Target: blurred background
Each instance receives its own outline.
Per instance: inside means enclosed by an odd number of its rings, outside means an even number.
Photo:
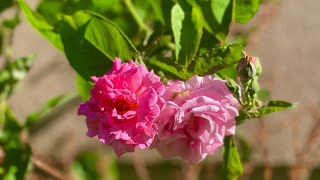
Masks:
[[[266,96],[276,99],[285,100],[298,103],[297,108],[290,110],[269,115],[260,119],[252,119],[239,126],[237,130],[244,169],[244,174],[240,179],[320,179],[320,85],[319,81],[320,77],[318,58],[320,58],[320,23],[318,10],[320,2],[311,0],[271,0],[263,2],[256,16],[246,25],[231,24],[229,38],[242,38],[247,41],[246,52],[250,55],[259,57],[263,67],[263,73],[259,83],[265,91]],[[220,179],[221,163],[221,152],[209,157],[201,164],[194,166],[189,166],[178,160],[164,161],[156,151],[145,150],[135,153],[127,154],[120,158],[116,158],[110,148],[102,144],[95,138],[87,138],[86,133],[85,117],[77,116],[77,107],[82,101],[80,97],[73,96],[41,118],[41,122],[31,129],[29,139],[34,156],[32,160],[35,167],[26,179],[97,179],[119,179],[123,180],[132,179],[148,180],[159,179],[194,179],[198,176],[202,179]],[[29,113],[41,109],[48,98],[76,92],[75,73],[64,56],[36,32],[20,13],[21,22],[15,29],[12,44],[12,57],[19,57],[28,55],[32,53],[36,54],[36,61],[32,68],[9,101],[18,119],[25,119]],[[4,11],[0,16],[0,21],[14,16],[15,8]],[[25,0],[34,10],[39,6],[39,0]],[[0,64],[4,61],[1,57]]]

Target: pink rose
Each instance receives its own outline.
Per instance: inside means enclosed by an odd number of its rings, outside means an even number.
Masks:
[[[166,102],[161,111],[159,116],[156,120],[159,127],[158,134],[152,146],[156,148],[165,159],[179,157],[191,163],[196,163],[203,159],[208,155],[212,154],[223,145],[224,136],[235,134],[235,127],[236,123],[234,118],[238,115],[238,111],[239,105],[237,100],[231,93],[225,84],[225,82],[210,75],[204,77],[200,77],[196,75],[185,83],[180,81],[174,81],[167,84],[166,91],[163,96]]]
[[[95,85],[91,91],[91,98],[79,106],[78,113],[87,117],[86,121],[88,129],[87,135],[90,137],[98,136],[99,140],[104,143],[112,146],[115,152],[118,157],[127,152],[133,152],[136,146],[142,149],[149,147],[153,141],[159,127],[155,123],[155,118],[157,118],[165,101],[160,97],[163,93],[165,89],[158,76],[153,73],[153,71],[149,72],[144,66],[137,65],[131,60],[127,63],[121,63],[120,58],[115,58],[112,69],[108,73],[101,77],[92,77]]]

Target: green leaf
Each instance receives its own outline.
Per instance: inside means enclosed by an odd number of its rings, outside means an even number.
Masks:
[[[187,3],[183,1],[180,1],[179,4],[174,5],[171,12],[171,16],[172,29],[174,36],[176,48],[175,51],[175,56],[178,63],[179,64],[185,67],[187,67],[195,56],[197,52],[201,40],[203,23],[202,22],[202,17],[200,9],[196,6],[192,6]]]
[[[208,74],[213,74],[222,69],[232,65],[236,63],[241,59],[244,46],[244,44],[231,44],[233,45],[229,45],[219,46],[210,50],[207,52],[195,57],[194,59],[188,67],[188,71],[201,76]]]
[[[85,35],[85,39],[89,41],[93,45],[112,61],[113,61],[116,56],[126,61],[130,59],[135,59],[139,58],[139,53],[134,46],[127,37],[118,27],[108,20],[101,16],[91,13],[92,17],[86,29]]]
[[[89,80],[91,76],[101,76],[107,72],[112,66],[114,57],[118,57],[125,61],[126,60],[134,59],[139,57],[139,54],[135,48],[125,35],[121,31],[120,29],[106,19],[94,14],[81,11],[72,16],[64,16],[60,28],[62,40],[64,45],[67,58],[72,66],[85,80]]]
[[[226,78],[226,84],[229,89],[238,100],[239,100],[239,99],[241,96],[241,89],[240,87],[234,80],[227,77]]]
[[[33,27],[34,28],[52,44],[58,49],[62,51],[64,50],[61,40],[60,35],[57,33],[55,28],[47,23],[39,14],[31,10],[29,6],[26,4],[24,0],[18,0],[19,4],[21,9],[28,21]]]
[[[4,26],[8,28],[13,29],[20,23],[20,18],[18,12],[13,18],[4,20],[3,23]]]
[[[233,136],[228,136],[224,138],[223,158],[224,162],[224,170],[223,179],[228,180],[237,180],[239,176],[243,173],[243,170],[238,150],[233,140]]]
[[[200,6],[202,11],[202,15],[204,19],[204,28],[216,37],[219,41],[224,41],[227,36],[229,32],[229,27],[232,20],[232,18],[233,0],[209,0],[205,1],[201,0],[197,0],[197,1]]]
[[[161,6],[162,8],[162,4],[164,0],[156,0],[158,1],[151,0],[147,0],[148,3],[150,3],[153,10],[157,19],[163,24],[165,24],[165,22],[162,9]]]
[[[64,2],[66,1],[56,0],[41,0],[40,3],[39,3],[36,11],[50,24],[52,25],[54,24],[58,24],[61,19],[61,17],[63,9],[65,3]]]
[[[291,103],[283,101],[269,101],[269,103],[267,105],[260,108],[254,111],[249,112],[243,109],[239,110],[239,116],[236,117],[237,126],[238,125],[242,123],[247,119],[254,118],[258,118],[271,113],[285,110],[293,108],[297,107],[296,106],[296,104]]]
[[[11,63],[5,66],[3,70],[0,71],[0,100],[8,97],[13,94],[14,89],[18,83],[18,82],[22,80],[28,72],[33,64],[35,58],[34,54],[30,56],[16,59]]]
[[[246,23],[251,19],[252,19],[254,15],[255,15],[259,8],[260,0],[235,0],[236,4],[235,9],[235,21],[239,23],[245,24]]]
[[[14,4],[14,0],[1,0],[0,7],[0,13],[10,7]]]
[[[263,107],[259,109],[258,108],[258,113],[254,116],[260,117],[264,115],[269,114],[275,112],[282,111],[288,109],[296,107],[294,106],[296,105],[288,102],[282,101],[269,101],[268,105]]]
[[[170,64],[168,64],[169,61],[170,60],[161,58],[163,59],[162,60],[168,61],[166,62],[160,61],[160,57],[158,56],[154,56],[152,57],[146,61],[147,67],[148,67],[156,71],[162,71],[166,75],[174,79],[186,80],[187,78],[181,71],[177,71],[179,70],[174,66]]]
[[[25,128],[29,128],[30,127],[34,124],[42,117],[53,110],[54,108],[59,106],[63,104],[72,98],[72,96],[70,95],[61,95],[50,99],[43,105],[42,109],[36,112],[31,113],[27,116],[26,121],[24,125]]]
[[[93,86],[92,83],[89,82],[85,80],[79,75],[77,73],[76,78],[76,83],[78,91],[78,93],[83,100],[88,100],[90,97],[90,91]]]
[[[240,136],[235,136],[236,142],[238,142],[239,154],[241,158],[241,161],[244,162],[244,163],[249,161],[252,153],[252,148],[250,144],[244,137]]]

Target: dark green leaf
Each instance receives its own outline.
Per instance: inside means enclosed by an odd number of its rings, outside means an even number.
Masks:
[[[241,175],[243,172],[243,170],[239,154],[238,155],[238,150],[233,140],[233,136],[228,136],[224,138],[223,158],[224,162],[224,174],[223,179],[228,180],[237,180]]]
[[[90,91],[93,86],[92,83],[89,82],[83,79],[81,76],[77,74],[76,79],[76,81],[78,92],[80,96],[83,100],[88,100],[90,96]]]
[[[68,95],[61,95],[48,100],[43,106],[42,109],[36,112],[29,114],[27,118],[24,126],[27,128],[32,126],[34,124],[42,117],[46,114],[53,110],[56,107],[60,105],[65,103],[66,102],[71,99],[72,96]]]
[[[197,0],[197,1],[201,8],[203,17],[205,22],[204,25],[205,29],[215,36],[218,40],[223,41],[224,41],[227,36],[229,32],[229,27],[232,20],[232,18],[233,0],[223,0],[225,1],[217,0],[211,0],[205,1],[201,0]]]
[[[153,57],[152,57],[146,61],[147,66],[156,71],[161,71],[173,79],[187,80],[186,79],[188,78],[180,71],[178,71],[178,69],[172,65],[171,65],[167,62],[162,61],[161,62],[160,57],[155,56]],[[168,59],[163,59],[162,57],[162,60],[168,61]]]
[[[70,64],[85,80],[89,80],[91,76],[100,76],[106,73],[108,69],[112,66],[112,61],[101,52],[97,49],[84,38],[84,34],[89,20],[91,19],[89,15],[87,22],[78,22],[85,19],[82,16],[87,14],[82,13],[78,13],[73,16],[65,16],[63,21],[62,21],[60,29],[61,33],[61,37],[64,45],[65,53]]]
[[[94,14],[89,14],[93,16],[92,17],[86,29],[85,35],[85,39],[87,40],[99,50],[112,61],[116,56],[126,61],[130,59],[135,59],[139,58],[139,53],[134,46],[122,31],[111,22],[101,16]]]
[[[25,16],[31,25],[42,35],[49,40],[50,43],[60,50],[63,51],[63,47],[60,36],[56,31],[54,27],[50,25],[38,14],[30,9],[30,7],[26,4],[24,0],[18,0],[20,7]]]
[[[258,113],[255,115],[258,117],[260,117],[267,114],[271,113],[285,110],[290,108],[294,108],[295,106],[296,105],[288,102],[282,101],[269,101],[268,105],[263,107],[259,109],[258,108]]]
[[[207,52],[195,57],[194,59],[188,67],[188,71],[202,76],[208,74],[213,74],[222,69],[232,65],[236,63],[241,59],[244,46],[244,44],[234,44],[230,45],[226,45],[217,47],[212,49]]]
[[[19,14],[16,14],[12,19],[8,19],[3,21],[3,25],[8,28],[14,29],[20,22],[20,19]]]
[[[259,8],[260,0],[234,0],[236,1],[235,12],[235,21],[242,24],[246,23],[251,19],[252,19],[254,15],[255,15]]]
[[[202,18],[200,9],[196,6],[192,6],[187,3],[181,0],[180,3],[173,6],[171,13],[171,18],[172,28],[174,36],[176,48],[175,51],[175,56],[178,63],[184,67],[187,67],[196,54],[201,40],[203,23],[202,22]]]
[[[288,103],[290,102],[280,101],[269,101],[269,102],[267,105],[260,108],[254,111],[250,112],[247,111],[242,109],[243,110],[239,110],[239,115],[240,116],[236,117],[237,126],[238,125],[242,123],[247,119],[254,118],[258,118],[271,113],[285,110],[296,107],[296,104]]]
[[[14,4],[14,0],[1,0],[0,7],[0,13],[10,7]]]
[[[18,82],[22,80],[30,69],[36,57],[33,55],[30,56],[16,59],[11,63],[7,65],[4,69],[0,71],[0,99],[6,98],[7,97],[11,95]]]
[[[227,77],[226,80],[226,84],[229,89],[238,100],[241,96],[241,89],[240,87],[234,80]]]
[[[107,20],[97,15],[81,11],[72,16],[64,16],[60,29],[66,55],[71,65],[85,80],[89,80],[91,76],[100,76],[106,73],[112,66],[114,57],[118,57],[125,61],[128,60],[138,58],[139,54],[135,48],[125,35],[121,31],[121,30]]]

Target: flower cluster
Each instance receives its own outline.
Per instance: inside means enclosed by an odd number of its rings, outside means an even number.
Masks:
[[[223,145],[224,136],[235,134],[235,118],[238,114],[239,105],[237,100],[231,93],[223,81],[211,75],[200,77],[196,75],[186,82],[178,81],[169,82],[164,86],[159,77],[151,71],[150,72],[143,66],[137,65],[132,61],[125,63],[121,63],[121,59],[115,58],[113,67],[108,73],[101,77],[92,77],[95,85],[91,91],[91,98],[79,106],[78,115],[85,115],[88,129],[87,135],[90,137],[98,136],[100,141],[111,146],[118,157],[127,152],[133,152],[136,147],[143,148],[156,148],[165,159],[179,157],[191,163],[196,163],[202,160],[208,155],[212,154]]]

